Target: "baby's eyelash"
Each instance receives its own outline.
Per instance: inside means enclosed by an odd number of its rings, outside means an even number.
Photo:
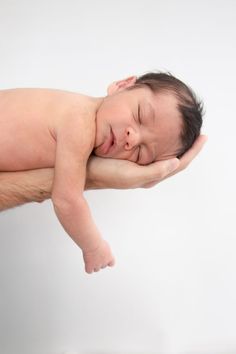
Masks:
[[[138,153],[137,162],[138,162],[140,158],[140,154],[141,148],[139,145],[138,149]]]
[[[140,111],[140,105],[138,105],[138,120],[141,125]]]

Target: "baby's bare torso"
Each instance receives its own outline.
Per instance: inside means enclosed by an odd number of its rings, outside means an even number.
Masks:
[[[81,115],[83,114],[84,106],[89,103],[85,96],[75,93],[66,91],[49,89],[18,89],[0,90],[0,171],[14,171],[40,168],[53,167],[55,162],[56,146],[56,137],[57,129],[62,119],[66,117],[67,112],[73,109],[74,112],[78,112],[78,119],[81,119]],[[92,136],[87,138],[93,139],[95,137]]]

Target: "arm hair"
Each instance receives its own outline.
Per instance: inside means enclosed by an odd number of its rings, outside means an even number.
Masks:
[[[0,212],[4,210],[22,205],[26,203],[34,202],[41,203],[47,199],[51,198],[51,194],[52,186],[54,175],[54,168],[46,168],[44,169],[40,169],[24,171],[10,172],[0,172]],[[95,189],[106,188],[95,181],[97,179],[91,180],[89,171],[93,169],[91,168],[88,172],[85,188],[85,190],[91,189]]]
[[[32,202],[36,202],[40,203],[49,198],[50,199],[53,174],[53,169],[37,169],[39,170],[34,170],[14,172],[0,172],[0,211],[15,207],[27,203]]]

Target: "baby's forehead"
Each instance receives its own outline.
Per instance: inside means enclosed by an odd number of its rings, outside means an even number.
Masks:
[[[167,116],[173,117],[173,119],[177,119],[181,122],[181,115],[178,108],[178,100],[175,95],[171,92],[164,91],[157,92],[155,93],[149,90],[148,91],[143,93],[140,98],[140,105],[143,110],[148,114],[153,114],[159,119],[165,118]]]

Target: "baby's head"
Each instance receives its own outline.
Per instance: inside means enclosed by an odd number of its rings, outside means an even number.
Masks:
[[[96,120],[97,131],[94,152],[98,156],[125,159],[145,165],[155,161],[183,155],[192,145],[196,138],[199,136],[202,124],[203,104],[196,97],[195,93],[184,83],[169,73],[148,73],[138,78],[133,76],[123,80],[112,83],[108,88],[108,95],[104,98],[97,111]]]

